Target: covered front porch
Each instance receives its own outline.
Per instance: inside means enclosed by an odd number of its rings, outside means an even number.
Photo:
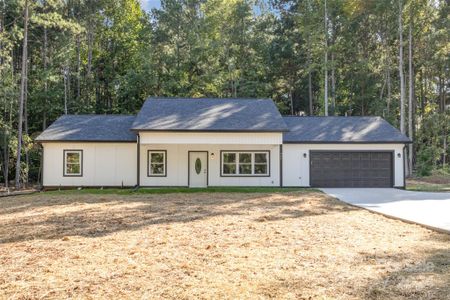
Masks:
[[[280,186],[280,139],[273,137],[274,133],[259,133],[255,134],[241,133],[228,134],[224,133],[177,133],[141,132],[138,145],[139,151],[139,185],[143,187],[172,186],[200,187],[215,186],[262,186],[275,187]]]

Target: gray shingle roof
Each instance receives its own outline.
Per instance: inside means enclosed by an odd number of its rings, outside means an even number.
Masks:
[[[287,128],[279,112],[272,100],[268,99],[236,99],[202,98],[195,99],[191,98],[149,98],[144,104],[132,126],[132,130],[165,131],[226,131],[230,132],[237,131],[254,132],[252,131],[267,132],[277,132],[286,131]]]
[[[59,118],[36,138],[37,141],[98,141],[102,142],[106,141],[129,142],[136,142],[136,134],[130,130],[132,124],[136,116],[112,115],[64,115]]]
[[[354,116],[350,117],[283,117],[290,131],[283,134],[283,142],[288,143],[384,143],[409,143],[411,140],[391,125],[386,121],[380,117],[367,117],[369,116],[359,117]]]

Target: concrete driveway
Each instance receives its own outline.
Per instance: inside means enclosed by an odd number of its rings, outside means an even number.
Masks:
[[[450,193],[416,192],[390,188],[324,188],[322,191],[347,203],[354,205],[387,215],[409,221],[450,232]]]

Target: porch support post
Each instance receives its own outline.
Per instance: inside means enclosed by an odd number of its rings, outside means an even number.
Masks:
[[[280,179],[279,178],[280,183],[280,187],[283,187],[283,147],[281,143],[279,146],[279,166],[280,164],[279,169],[280,175],[279,173]]]
[[[140,185],[140,136],[138,132],[137,137],[137,180],[136,187],[139,187]]]

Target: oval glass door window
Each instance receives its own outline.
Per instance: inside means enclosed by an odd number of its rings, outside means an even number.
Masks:
[[[201,162],[200,158],[197,158],[195,162],[195,170],[197,174],[200,174],[201,170]]]

